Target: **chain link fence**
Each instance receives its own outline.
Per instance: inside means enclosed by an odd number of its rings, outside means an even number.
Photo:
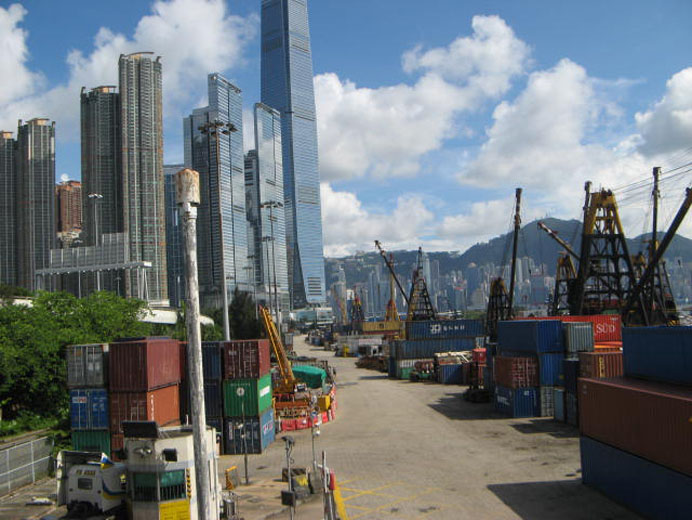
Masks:
[[[35,439],[15,444],[6,448],[0,448],[0,496],[5,495],[21,487],[35,482],[47,476],[52,469],[53,461],[51,457],[53,446],[53,439],[48,437]]]

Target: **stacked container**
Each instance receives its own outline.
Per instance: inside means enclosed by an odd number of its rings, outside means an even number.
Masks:
[[[179,341],[168,338],[138,338],[111,343],[109,347],[109,394],[110,418],[111,448],[115,452],[123,447],[123,439],[122,422],[134,420],[155,421],[161,426],[180,425],[180,388],[182,360]]]
[[[692,327],[642,327],[623,329],[623,346],[624,376],[606,379],[582,378],[578,383],[580,411],[581,451],[583,481],[647,517],[659,519],[689,518],[690,498],[692,494],[692,437],[690,433],[690,419],[692,415]]]
[[[495,401],[497,410],[515,417],[540,416],[554,416],[554,388],[563,381],[562,368],[564,357],[564,341],[562,323],[558,320],[518,320],[498,322],[498,334],[497,355],[494,360],[495,388]]]
[[[576,426],[578,422],[577,389],[576,384],[578,375],[580,355],[585,352],[593,352],[595,339],[594,328],[594,323],[603,318],[598,318],[597,320],[581,322],[577,321],[563,321],[563,326],[565,342],[565,358],[562,368],[562,378],[554,393],[554,415],[555,420]],[[602,325],[599,330],[607,328]],[[611,315],[606,319],[612,319]]]
[[[223,348],[223,411],[224,453],[229,454],[241,454],[246,448],[248,453],[261,453],[274,439],[275,433],[272,403],[272,380],[270,369],[269,340],[224,341]],[[244,431],[245,437],[241,435]]]
[[[108,344],[69,345],[66,350],[67,366],[67,384],[69,389],[70,403],[70,414],[72,443],[75,450],[102,452],[110,455],[109,413],[107,388],[108,382],[108,356],[109,348]]]

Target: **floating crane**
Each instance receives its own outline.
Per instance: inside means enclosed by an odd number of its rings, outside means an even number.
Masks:
[[[425,278],[423,274],[422,258],[423,254],[421,246],[419,247],[416,267],[414,271],[413,276],[410,294],[408,301],[407,321],[417,321],[432,320],[436,319],[436,313],[429,294]]]

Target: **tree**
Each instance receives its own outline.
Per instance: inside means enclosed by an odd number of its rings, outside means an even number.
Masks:
[[[232,300],[229,306],[229,317],[231,337],[234,339],[255,339],[262,337],[262,327],[259,321],[256,317],[255,303],[250,294],[246,292],[242,292],[236,287]]]

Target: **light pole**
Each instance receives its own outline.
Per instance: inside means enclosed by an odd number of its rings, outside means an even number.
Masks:
[[[252,270],[252,278],[253,298],[255,309],[255,316],[258,320],[258,315],[257,296],[256,291],[257,287],[256,280],[255,264],[254,260],[256,258],[254,254],[251,254],[246,257],[249,261],[249,266],[246,267]]]
[[[89,193],[87,196],[90,201],[92,202],[94,219],[94,242],[96,247],[96,251],[98,251],[99,242],[98,225],[98,213],[96,207],[97,202],[103,199],[103,195],[98,193]],[[101,291],[100,282],[100,271],[96,271],[96,279],[97,291]]]
[[[290,519],[293,520],[294,516],[294,511],[295,497],[293,488],[292,484],[291,453],[293,449],[294,444],[294,440],[292,436],[285,436],[281,438],[285,443],[286,456],[288,479],[288,493],[290,497],[290,502],[291,504],[289,509],[290,513]]]
[[[206,123],[198,127],[201,133],[214,138],[216,146],[216,171],[218,203],[219,236],[220,244],[222,293],[223,319],[224,337],[225,341],[230,341],[230,327],[228,313],[228,293],[226,280],[223,223],[221,204],[220,144],[219,143],[220,138],[219,133],[227,135],[238,130],[232,123],[224,123],[218,120],[214,120]],[[208,161],[208,174],[211,175],[210,161]],[[230,157],[230,143],[229,145],[229,159]]]
[[[269,247],[268,242],[273,242],[273,237],[269,236],[264,236],[261,238],[262,242],[267,243],[266,248],[266,279],[268,295],[268,305],[271,311],[274,306],[272,300],[272,294],[271,273],[269,267],[270,263],[269,258]],[[276,309],[274,308],[275,321],[278,327],[278,321],[276,318]]]
[[[279,316],[279,309],[277,289],[275,249],[274,244],[274,236],[273,223],[274,219],[273,212],[273,208],[284,208],[283,202],[273,201],[266,201],[260,204],[260,208],[269,208],[270,213],[269,217],[270,225],[270,233],[272,245],[273,282],[274,288],[275,310],[277,327],[280,323]]]

